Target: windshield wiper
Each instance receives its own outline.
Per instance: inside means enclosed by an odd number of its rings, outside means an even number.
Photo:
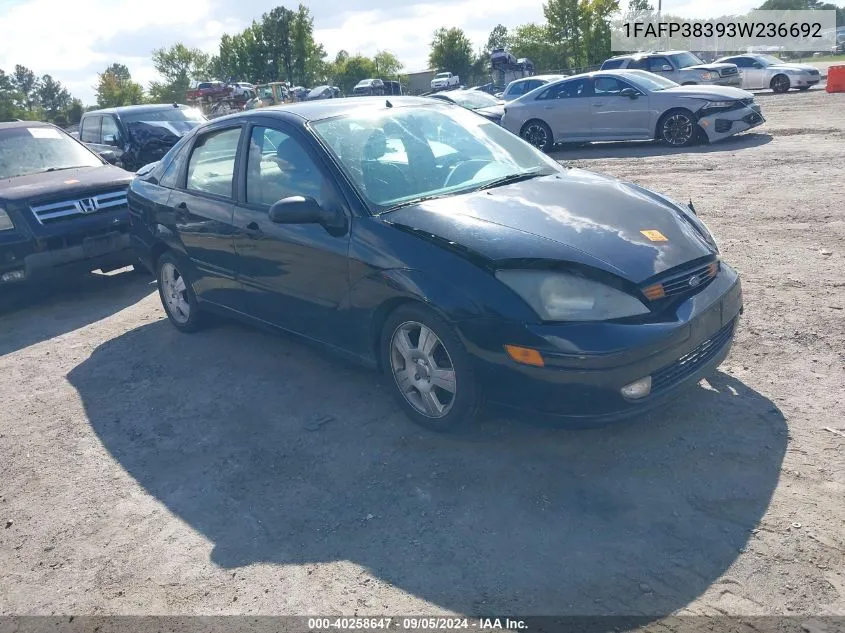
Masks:
[[[540,171],[542,172],[528,172],[513,174],[496,179],[486,183],[473,190],[475,191],[485,190],[528,180],[539,177],[551,175],[551,174]]]
[[[450,193],[444,194],[435,194],[423,196],[400,202],[389,207],[379,212],[380,213],[385,213],[405,207],[414,205],[431,200],[445,197],[454,194]]]
[[[69,166],[67,167],[50,167],[42,171],[41,173],[45,173],[57,171],[73,169],[87,167],[85,166]]]

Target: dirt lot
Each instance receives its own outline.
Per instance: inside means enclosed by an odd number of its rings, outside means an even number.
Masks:
[[[645,419],[598,430],[572,431],[545,427],[525,420],[489,419],[455,438],[429,434],[410,425],[393,405],[383,380],[295,341],[225,322],[194,336],[180,335],[166,322],[152,283],[133,275],[95,276],[79,286],[43,289],[33,297],[5,297],[0,331],[0,614],[435,614],[439,613],[600,614],[845,614],[845,152],[845,96],[814,92],[758,97],[769,123],[749,134],[712,146],[674,152],[655,145],[597,146],[556,154],[563,161],[637,181],[684,201],[691,198],[744,280],[746,311],[733,352],[711,384]]]

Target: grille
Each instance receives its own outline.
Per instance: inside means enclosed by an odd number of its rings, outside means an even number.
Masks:
[[[36,206],[32,206],[31,209],[36,219],[42,224],[47,224],[87,215],[91,215],[106,210],[115,210],[121,207],[127,207],[127,192],[125,188],[119,190],[73,200],[69,200]]]
[[[655,300],[700,290],[716,276],[719,270],[719,262],[715,261],[671,277],[665,281],[650,285],[642,290],[648,299]]]
[[[730,340],[737,320],[734,320],[724,326],[710,338],[706,340],[693,350],[669,365],[652,374],[652,393],[660,392],[667,389],[693,374],[701,367],[714,358]]]
[[[738,74],[738,68],[734,67],[728,67],[730,68],[726,68],[720,69],[720,72],[721,76],[729,76]]]

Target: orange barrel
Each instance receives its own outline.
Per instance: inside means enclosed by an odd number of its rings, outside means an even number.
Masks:
[[[839,92],[845,92],[845,65],[830,66],[828,71],[826,91],[830,93]]]

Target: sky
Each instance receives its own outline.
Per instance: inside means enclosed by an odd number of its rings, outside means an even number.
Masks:
[[[31,68],[37,75],[50,74],[86,104],[93,104],[97,74],[114,62],[126,64],[135,80],[146,86],[157,77],[151,63],[151,50],[179,42],[214,53],[222,33],[237,33],[252,21],[281,3],[295,9],[297,0],[140,0],[0,0],[0,68],[10,74],[17,63]],[[312,0],[305,2],[315,19],[315,39],[322,43],[331,59],[341,48],[353,54],[373,55],[377,50],[388,50],[398,57],[406,72],[425,69],[433,31],[442,26],[462,28],[477,48],[483,46],[491,29],[499,22],[510,28],[530,21],[543,22],[542,0],[404,0]],[[663,0],[663,11],[686,17],[708,17],[743,11],[760,3],[750,0]]]

